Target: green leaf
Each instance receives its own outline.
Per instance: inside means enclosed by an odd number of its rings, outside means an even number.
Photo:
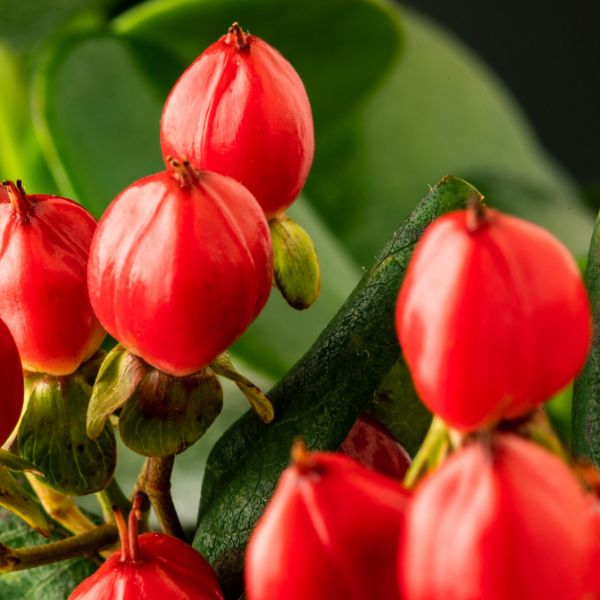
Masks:
[[[572,450],[577,456],[589,459],[600,469],[600,214],[599,214],[591,241],[588,257],[585,278],[590,300],[594,327],[592,345],[585,367],[575,382],[573,390],[573,407]]]
[[[92,562],[82,558],[67,561],[22,571],[8,573],[0,575],[0,599],[8,600],[66,600],[79,582],[93,573],[96,567]],[[0,543],[13,547],[26,547],[56,541],[64,537],[58,530],[48,540],[35,532],[18,518],[6,511],[0,509]]]
[[[117,19],[115,23],[115,30],[122,35],[161,46],[170,53],[174,53],[182,64],[187,66],[206,48],[224,35],[233,21],[237,21],[250,33],[258,35],[280,51],[301,75],[311,102],[318,134],[320,126],[350,111],[383,76],[399,53],[401,42],[399,16],[388,3],[374,0],[306,0],[299,2],[295,0],[159,0],[137,6]]]
[[[311,203],[360,265],[369,261],[382,238],[391,234],[394,224],[408,214],[423,185],[436,181],[443,173],[453,173],[466,177],[480,188],[495,174],[494,194],[487,197],[489,205],[518,214],[525,214],[553,231],[577,253],[588,250],[582,244],[591,233],[592,215],[579,197],[576,188],[555,163],[546,157],[521,112],[499,81],[479,60],[441,29],[412,11],[403,8],[405,50],[382,85],[354,113],[317,136],[318,155],[305,191]],[[539,198],[533,211],[527,202],[532,195],[521,192],[515,195],[515,180],[521,189],[532,189]]]
[[[379,386],[366,411],[385,425],[393,433],[410,455],[414,457],[423,440],[431,422],[431,415],[422,403],[414,388],[409,370],[404,360],[400,359],[394,365]]]
[[[338,448],[357,417],[368,404],[381,381],[399,357],[393,315],[398,291],[414,245],[426,226],[439,214],[464,206],[469,198],[479,193],[470,184],[455,178],[446,178],[426,196],[389,242],[343,306],[310,350],[276,386],[269,395],[276,408],[276,420],[270,425],[264,425],[252,414],[245,415],[219,440],[209,456],[202,493],[198,530],[193,544],[215,567],[222,583],[231,590],[238,584],[243,562],[243,552],[249,534],[272,492],[278,477],[288,462],[291,445],[295,436],[302,435],[310,448],[333,450]]]
[[[92,389],[81,376],[57,377],[47,375],[36,380],[32,387],[25,412],[19,425],[18,436],[19,449],[22,456],[37,467],[44,475],[43,483],[60,492],[70,495],[82,495],[102,490],[112,478],[116,461],[116,450],[114,434],[110,425],[106,426],[98,439],[93,441],[88,438],[86,430],[86,413]]]

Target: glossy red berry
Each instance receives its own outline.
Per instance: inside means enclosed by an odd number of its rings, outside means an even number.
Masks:
[[[407,501],[407,494],[399,483],[363,467],[344,455],[328,453],[305,454],[296,448],[296,462],[282,474],[273,497],[251,536],[246,555],[245,575],[247,600],[307,600],[330,600],[334,598],[351,598],[355,600],[399,600],[396,579],[396,555],[404,508]]]
[[[96,225],[94,218],[79,204],[64,198],[45,195],[26,195],[19,183],[4,182],[4,201],[0,203],[0,317],[5,321],[16,341],[24,368],[33,371],[40,371],[53,375],[66,375],[74,371],[96,352],[105,334],[93,313],[87,294],[86,271],[89,247]]]
[[[490,424],[503,417],[511,418],[524,414],[565,386],[583,366],[590,343],[591,321],[587,296],[576,264],[564,246],[548,232],[532,223],[485,208],[472,208],[441,216],[428,227],[416,247],[399,295],[396,316],[397,333],[417,390],[425,405],[455,428],[471,430]]]
[[[186,159],[196,168],[214,171],[231,177],[243,183],[257,199],[269,218],[289,206],[299,194],[306,180],[314,155],[314,136],[311,109],[303,84],[295,70],[283,56],[260,38],[243,32],[235,23],[229,32],[202,53],[183,74],[173,88],[165,104],[161,125],[161,144],[165,160],[170,156],[180,160]]]
[[[587,500],[579,483],[564,462],[537,445],[512,435],[497,435],[490,444],[477,441],[460,450],[419,486],[408,508],[399,558],[400,584],[404,600],[501,600],[514,599],[541,600],[582,600],[585,583],[585,574],[591,551],[592,533]]]
[[[136,513],[132,510],[128,532],[122,517],[118,516],[120,523],[121,549],[108,558],[96,572],[79,584],[70,596],[70,600],[223,600],[223,595],[215,574],[208,562],[189,545],[173,537],[157,533],[145,533],[138,537]]]
[[[2,397],[0,403],[0,446],[6,441],[18,423],[22,410],[24,393],[23,372],[20,358],[16,344],[8,328],[0,318],[0,388],[2,392]]]
[[[367,413],[360,415],[340,447],[340,451],[369,468],[390,477],[401,480],[410,466],[411,461],[410,457],[404,448],[388,429]]]
[[[179,164],[177,172],[163,172],[142,179],[128,187],[111,204],[100,222],[91,247],[88,276],[90,298],[96,314],[109,333],[131,352],[162,371],[178,376],[188,375],[201,369],[232,344],[255,318],[266,302],[272,285],[272,262],[270,234],[264,215],[251,194],[240,184],[232,179],[210,172],[195,172]]]

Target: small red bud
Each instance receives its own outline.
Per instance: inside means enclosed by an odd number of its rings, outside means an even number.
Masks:
[[[232,179],[214,173],[193,171],[189,166],[173,161],[173,172],[163,172],[141,179],[127,188],[112,202],[100,222],[90,250],[88,281],[91,303],[101,323],[128,350],[159,370],[177,376],[185,376],[200,370],[230,346],[257,316],[267,300],[272,284],[272,259],[269,229],[263,213],[253,197],[242,185]]]
[[[400,585],[404,600],[501,600],[516,599],[539,600],[582,600],[592,545],[592,526],[586,497],[579,483],[563,461],[541,447],[512,435],[497,435],[491,442],[475,441],[456,453],[418,487],[407,511],[399,562]]]
[[[18,346],[24,369],[32,371],[39,371],[58,376],[70,374],[95,353],[105,334],[93,313],[87,294],[86,273],[89,246],[96,226],[94,218],[79,204],[64,198],[45,195],[27,195],[19,183],[3,182],[4,193],[0,200],[0,315],[11,331]]]
[[[388,429],[368,414],[364,413],[358,417],[355,423],[340,447],[340,451],[365,466],[371,469],[395,479],[402,480],[411,463],[410,457],[404,448]]]
[[[585,362],[591,339],[591,319],[587,295],[576,264],[564,246],[547,231],[529,222],[482,207],[453,212],[437,219],[428,227],[415,249],[399,296],[396,315],[397,333],[417,390],[424,403],[453,427],[463,430],[472,430],[489,425],[500,419],[521,416],[546,400],[573,379]]]
[[[193,167],[214,171],[233,178],[245,185],[256,198],[269,218],[291,204],[299,194],[306,180],[314,155],[314,136],[311,109],[302,81],[292,66],[280,53],[258,37],[244,33],[236,22],[226,34],[202,53],[183,74],[173,88],[165,104],[161,124],[161,146],[166,161],[170,155],[180,160],[187,159]]]
[[[336,598],[351,598],[355,600],[399,600],[396,581],[396,555],[403,514],[408,495],[399,483],[363,467],[345,455],[329,453],[308,453],[296,444],[293,454],[294,462],[281,476],[273,497],[251,536],[247,550],[245,575],[247,600],[271,600],[279,597],[288,600],[330,600]]]

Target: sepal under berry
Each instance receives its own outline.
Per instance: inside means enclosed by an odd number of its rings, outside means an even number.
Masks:
[[[48,375],[36,376],[27,399],[26,409],[19,425],[17,438],[20,455],[33,464],[44,475],[43,483],[60,492],[70,495],[83,495],[102,490],[112,479],[116,462],[116,444],[111,424],[106,424],[97,440],[90,440],[86,431],[86,415],[92,390],[81,375],[76,373],[70,376],[56,377]]]
[[[163,457],[181,453],[199,440],[220,413],[223,405],[223,395],[221,385],[212,370],[207,367],[196,373],[185,377],[175,377],[153,369],[142,379],[129,399],[123,406],[119,418],[119,432],[122,440],[132,451],[145,456]]]
[[[312,240],[306,231],[297,223],[285,215],[278,215],[269,221],[273,246],[274,272],[274,282],[288,304],[299,311],[310,307],[316,300],[320,291],[320,267],[318,257]]]

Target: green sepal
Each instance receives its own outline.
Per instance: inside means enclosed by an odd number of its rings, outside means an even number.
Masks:
[[[17,481],[7,468],[0,467],[0,506],[15,514],[19,517],[34,529],[45,536],[49,536],[49,524],[43,512],[38,504],[25,488]]]
[[[306,309],[314,303],[320,293],[320,267],[318,257],[312,239],[300,225],[285,215],[280,215],[269,221],[272,239],[274,267],[274,278],[275,284],[289,305],[298,310]]]
[[[42,474],[32,463],[13,453],[3,449],[0,449],[0,468],[3,467],[12,471],[16,471],[21,472],[25,471],[40,475]]]
[[[218,356],[210,365],[211,369],[218,375],[226,378],[235,383],[235,384],[242,393],[262,422],[267,423],[272,422],[275,417],[275,410],[273,404],[265,394],[251,381],[236,370],[232,363],[228,353],[225,352]]]
[[[106,422],[112,414],[122,407],[133,394],[141,381],[153,369],[147,363],[129,352],[118,343],[106,356],[97,374],[87,412],[87,434],[92,439],[97,439],[104,429]]]
[[[175,377],[153,369],[144,377],[122,409],[119,421],[119,432],[124,443],[133,451],[144,456],[160,457],[181,453],[197,441],[205,432],[222,410],[223,396],[221,385],[211,369],[206,368],[187,377]]]
[[[112,426],[105,426],[97,440],[89,440],[86,430],[86,415],[92,390],[83,377],[77,374],[65,377],[57,377],[46,375],[36,378],[31,389],[25,413],[22,417],[18,432],[18,445],[21,456],[44,474],[43,483],[60,492],[70,495],[83,495],[102,490],[112,479],[116,462],[116,444]]]

